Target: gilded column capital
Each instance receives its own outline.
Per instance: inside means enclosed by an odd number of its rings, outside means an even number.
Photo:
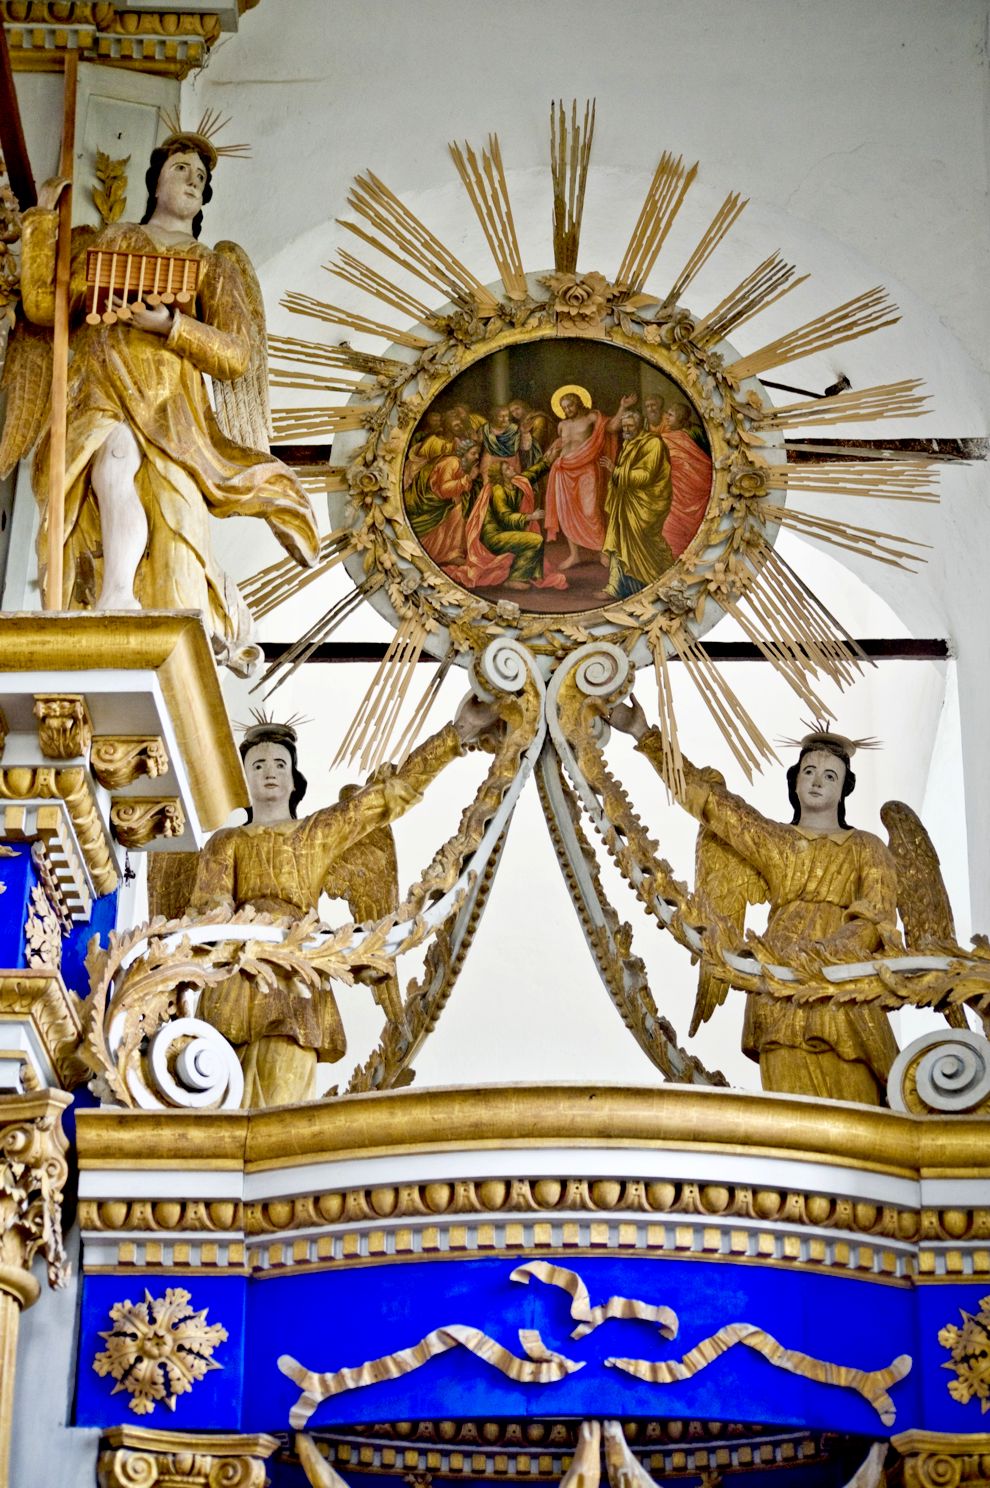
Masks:
[[[970,1488],[981,1488],[990,1483],[990,1433],[962,1434],[911,1430],[892,1436],[891,1443],[901,1456],[889,1476],[896,1488]]]
[[[277,1438],[266,1435],[247,1435],[174,1432],[125,1426],[111,1429],[104,1436],[98,1461],[97,1478],[99,1488],[132,1488],[137,1482],[149,1488],[235,1488],[263,1488],[267,1480],[265,1463],[278,1446]]]
[[[56,1089],[0,1097],[0,1288],[13,1294],[24,1305],[31,1305],[38,1293],[31,1285],[30,1268],[36,1254],[41,1252],[47,1260],[50,1286],[64,1286],[68,1271],[62,1240],[62,1197],[68,1170],[66,1155],[68,1143],[61,1124],[62,1114],[72,1096]]]
[[[47,759],[67,760],[86,755],[92,740],[92,724],[85,698],[82,694],[35,694],[33,713],[38,721],[38,733],[40,748]]]

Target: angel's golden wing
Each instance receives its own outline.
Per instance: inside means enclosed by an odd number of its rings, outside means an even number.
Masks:
[[[213,380],[217,420],[223,432],[236,443],[255,450],[268,451],[271,437],[271,419],[269,395],[266,328],[263,298],[259,282],[251,261],[239,245],[230,240],[215,244],[215,253],[233,261],[239,271],[250,316],[251,358],[246,374],[232,381]]]
[[[895,860],[897,883],[897,906],[903,925],[908,950],[922,950],[934,944],[941,945],[955,940],[955,928],[951,907],[941,874],[939,858],[924,825],[912,808],[900,801],[888,801],[880,810],[881,819],[887,830],[890,850]]]
[[[766,882],[756,869],[727,842],[702,824],[696,842],[695,888],[702,905],[708,904],[720,916],[731,923],[742,941],[747,905],[766,902],[769,896]],[[702,959],[699,971],[698,988],[689,1033],[691,1037],[724,1001],[731,982],[723,970]],[[713,783],[724,785],[724,778],[715,770],[704,770],[703,775]]]
[[[0,389],[6,396],[6,409],[0,445],[0,479],[9,474],[16,464],[30,452],[44,429],[50,406],[53,356],[51,330],[33,325],[20,313],[7,343]]]
[[[324,892],[331,897],[345,899],[356,922],[365,923],[380,919],[394,911],[400,902],[396,848],[392,828],[386,824],[363,837],[349,848],[331,867],[324,884]],[[374,983],[376,999],[389,1017],[397,1016],[401,1002],[397,977],[392,973],[382,981]],[[352,785],[341,789],[339,800],[346,800],[360,788]]]
[[[149,918],[163,917],[169,920],[182,918],[186,913],[195,885],[200,853],[196,851],[186,852],[152,852],[148,854],[148,890]]]
[[[895,862],[897,885],[897,906],[903,926],[906,946],[909,950],[920,951],[955,943],[956,934],[951,906],[941,874],[939,858],[926,829],[915,811],[902,801],[888,801],[881,809],[881,819],[887,831],[890,850]],[[962,1006],[954,1006],[944,1012],[951,1026],[963,1028],[969,1027]]]

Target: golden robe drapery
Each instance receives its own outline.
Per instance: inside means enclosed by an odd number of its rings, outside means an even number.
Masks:
[[[798,952],[819,952],[825,962],[848,962],[869,959],[881,945],[884,931],[896,927],[896,875],[892,856],[884,843],[870,832],[849,828],[825,835],[770,820],[685,760],[686,789],[680,804],[731,846],[763,879],[771,909],[763,942],[768,952],[785,963]],[[759,1061],[767,1088],[877,1102],[898,1049],[886,1016],[880,1008],[800,1004],[759,994],[748,995],[742,1045],[744,1053]],[[663,775],[662,739],[654,728],[645,734],[637,746]],[[814,1064],[820,1055],[828,1077]]]

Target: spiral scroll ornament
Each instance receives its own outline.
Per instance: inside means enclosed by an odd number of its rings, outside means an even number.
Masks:
[[[891,1069],[888,1087],[888,1100],[892,1109],[915,1114],[990,1114],[990,1041],[973,1030],[945,1030],[937,1030],[921,1037],[902,1050]]]

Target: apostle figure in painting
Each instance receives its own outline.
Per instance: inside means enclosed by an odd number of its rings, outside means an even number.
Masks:
[[[363,789],[343,793],[339,802],[298,821],[295,815],[307,783],[298,770],[295,729],[288,725],[263,723],[247,731],[241,747],[251,804],[249,824],[215,832],[200,854],[194,888],[187,912],[192,915],[254,907],[289,925],[316,909],[322,892],[334,893],[333,870],[342,858],[413,806],[436,775],[494,722],[495,708],[468,696],[453,722],[412,752],[401,767],[384,766]],[[344,1030],[329,981],[315,992],[287,974],[266,990],[252,978],[238,974],[204,989],[198,1013],[228,1039],[238,1053],[245,1075],[244,1107],[268,1106],[312,1099],[318,1061],[340,1060],[346,1049]]]
[[[567,577],[544,562],[545,541],[539,524],[544,515],[543,509],[537,506],[534,484],[548,469],[547,456],[517,474],[512,462],[490,457],[479,492],[473,499],[466,521],[466,558],[463,564],[449,564],[445,570],[454,581],[469,589],[506,587],[517,591],[532,587],[562,589],[567,588]]]
[[[609,562],[609,576],[604,595],[612,599],[626,598],[658,579],[673,564],[674,556],[662,533],[672,502],[671,467],[664,441],[657,435],[644,431],[642,414],[636,409],[626,408],[621,421],[623,443],[610,475],[605,507],[607,525],[602,547]]]
[[[491,410],[488,422],[482,425],[480,432],[482,453],[481,458],[481,474],[486,477],[490,461],[497,460],[512,473],[517,474],[522,470],[521,450],[528,451],[531,446],[531,439],[513,420],[508,405],[500,405]]]
[[[509,401],[508,409],[511,419],[531,437],[531,457],[535,460],[550,446],[550,423],[545,414],[531,408],[524,399],[515,398]]]
[[[827,963],[862,962],[888,943],[897,945],[897,880],[892,853],[876,835],[847,826],[844,803],[856,784],[849,760],[856,745],[838,735],[819,731],[801,740],[799,758],[786,774],[793,815],[790,826],[772,821],[726,789],[720,775],[683,761],[686,787],[679,803],[703,824],[698,843],[698,890],[721,914],[735,919],[741,936],[746,903],[770,902],[769,920],[762,942],[766,958],[784,963],[810,951]],[[764,1089],[879,1104],[897,1047],[886,1016],[880,1007],[801,1003],[753,993],[748,995],[742,1050],[759,1062]],[[665,756],[661,731],[649,727],[640,705],[633,699],[612,709],[611,725],[635,736],[638,748],[664,776]],[[714,979],[704,962],[693,1029],[726,994],[727,979]]]
[[[405,509],[410,526],[428,555],[439,565],[464,562],[466,554],[465,522],[467,498],[472,488],[478,468],[479,452],[477,446],[470,446],[465,455],[446,454],[420,467],[405,493]]]
[[[303,566],[314,563],[319,542],[312,506],[291,471],[268,453],[264,318],[259,285],[243,250],[228,242],[208,250],[198,239],[218,152],[203,134],[174,133],[154,151],[147,174],[148,204],[143,222],[73,229],[69,301],[71,336],[66,444],[63,589],[56,602],[65,608],[201,610],[219,659],[245,675],[262,659],[251,638],[251,620],[236,587],[217,565],[210,546],[209,516],[263,517],[287,552]],[[198,265],[198,284],[191,304],[103,302],[87,316],[87,255],[100,253],[105,268],[129,255],[163,255]],[[38,205],[23,215],[22,306],[28,321],[45,328],[55,320],[56,201],[65,182],[43,186]],[[47,554],[49,457],[47,434],[36,455],[33,484],[42,512],[39,555]],[[25,453],[40,431],[6,428],[0,466]],[[15,378],[29,339],[14,337],[8,357],[8,381]],[[207,395],[204,377],[214,380],[217,414]]]
[[[622,413],[637,402],[635,393],[623,395],[616,415],[610,420],[593,407],[589,392],[574,384],[556,390],[551,401],[553,409],[559,416],[558,437],[548,452],[553,461],[547,484],[546,509],[546,533],[548,541],[553,541],[560,530],[568,542],[568,556],[560,565],[562,571],[581,563],[581,548],[586,549],[604,564],[608,561],[602,553],[605,530],[604,504],[608,478],[605,462],[610,456],[608,437],[618,432]]]
[[[646,397],[643,402],[644,418],[644,428],[651,433],[661,433],[665,407],[665,401],[663,397],[655,394]]]
[[[481,528],[481,541],[490,552],[497,555],[510,554],[512,563],[503,587],[515,590],[526,590],[543,575],[544,538],[537,525],[544,515],[543,509],[522,510],[526,492],[521,483],[517,486],[500,461],[492,460],[488,472],[490,495]],[[541,466],[527,469],[526,479],[532,481],[540,472]]]
[[[664,525],[663,534],[675,557],[679,557],[694,538],[707,509],[712,486],[712,461],[710,455],[703,450],[690,432],[693,415],[687,404],[679,403],[667,409],[662,420],[662,437],[669,455],[673,496],[669,515]]]

